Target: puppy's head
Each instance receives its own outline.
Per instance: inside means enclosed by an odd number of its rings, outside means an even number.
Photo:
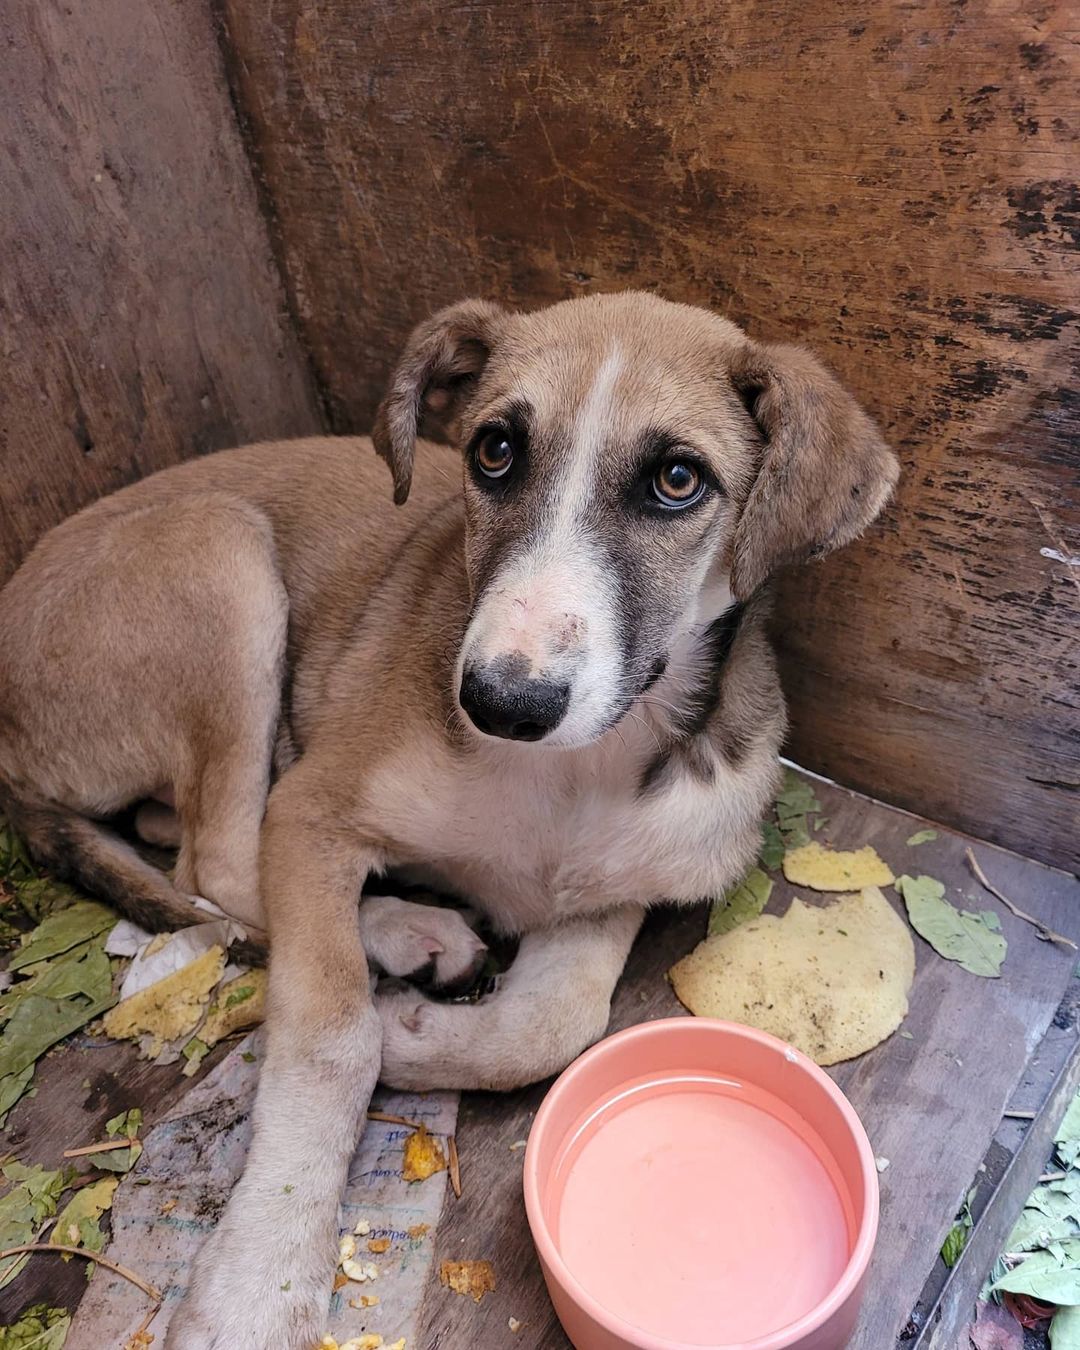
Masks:
[[[531,314],[511,314],[488,302],[468,301],[444,310],[414,331],[377,416],[373,441],[392,471],[397,502],[408,496],[416,439],[422,424],[436,423],[463,451],[471,614],[457,662],[457,696],[469,720],[484,734],[567,747],[588,743],[614,724],[662,672],[674,647],[754,591],[781,565],[825,553],[853,539],[881,510],[897,477],[897,463],[870,420],[815,359],[800,348],[756,344],[726,319],[640,292],[571,300]]]

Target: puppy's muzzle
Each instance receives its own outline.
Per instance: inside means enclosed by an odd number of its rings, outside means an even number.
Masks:
[[[459,695],[461,707],[478,730],[490,736],[522,741],[539,741],[558,726],[566,714],[570,699],[570,684],[530,676],[515,667],[517,663],[495,663],[482,667],[467,667],[463,674]]]

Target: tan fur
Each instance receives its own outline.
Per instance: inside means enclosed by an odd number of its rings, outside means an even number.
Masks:
[[[392,469],[397,511],[368,440],[318,439],[232,450],[173,468],[93,505],[46,536],[0,596],[0,798],[37,855],[154,926],[191,920],[199,893],[272,938],[267,1051],[248,1166],[227,1211],[197,1260],[191,1291],[169,1327],[169,1350],[245,1345],[299,1350],[321,1333],[340,1187],[375,1077],[406,1087],[514,1087],[558,1070],[604,1030],[613,989],[646,905],[718,894],[756,855],[760,818],[774,788],[784,716],[758,588],[775,566],[846,543],[876,515],[895,481],[896,464],[866,417],[806,352],[755,345],[726,320],[639,293],[573,301],[525,316],[472,300],[435,316],[413,334],[375,424],[374,445]],[[398,976],[435,957],[437,978],[456,979],[473,968],[479,945],[460,916],[375,896],[356,914],[364,879],[388,868],[466,898],[503,931],[524,935],[518,959],[495,994],[475,1006],[438,1003],[412,992],[369,993],[366,959]],[[569,709],[544,746],[482,736],[460,709],[457,692],[469,662],[509,667],[565,689]],[[692,448],[724,488],[670,521],[629,506],[641,441],[657,432]],[[514,400],[529,408],[528,479],[510,496],[493,495],[451,448],[416,441],[426,417],[464,446]],[[158,841],[181,840],[175,887],[98,822],[124,805],[153,798],[176,807],[141,806],[141,826]]]

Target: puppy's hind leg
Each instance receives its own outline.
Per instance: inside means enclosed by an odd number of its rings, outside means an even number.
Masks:
[[[535,1082],[564,1068],[578,1054],[604,1034],[609,1019],[611,998],[643,916],[642,909],[628,905],[597,915],[580,917],[524,936],[516,958],[495,992],[474,1004],[437,1003],[414,991],[376,994],[376,1005],[383,1022],[383,1083],[406,1090],[451,1089],[510,1090]]]
[[[153,846],[166,849],[178,849],[182,842],[182,830],[178,816],[174,808],[156,800],[146,800],[140,804],[135,813],[134,828],[140,839]]]
[[[188,772],[174,787],[182,835],[176,875],[181,888],[206,897],[246,925],[266,926],[259,896],[259,840],[270,784],[272,755],[279,716],[288,618],[288,598],[276,567],[270,534],[251,524],[235,526],[222,540],[221,581],[208,599],[214,606],[212,653],[197,714],[199,732]]]

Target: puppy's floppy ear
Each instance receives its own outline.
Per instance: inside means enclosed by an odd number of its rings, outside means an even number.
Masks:
[[[485,365],[493,342],[508,313],[496,304],[480,300],[465,300],[440,311],[412,331],[377,413],[372,434],[376,451],[389,465],[393,478],[395,504],[405,503],[410,489],[416,440],[425,416],[436,418],[444,427],[452,425],[465,392]]]
[[[758,471],[736,527],[733,545],[731,587],[736,598],[745,599],[779,566],[823,555],[853,540],[874,520],[888,499],[899,475],[899,463],[872,421],[814,356],[799,347],[748,343],[732,357],[731,379],[764,436]]]

